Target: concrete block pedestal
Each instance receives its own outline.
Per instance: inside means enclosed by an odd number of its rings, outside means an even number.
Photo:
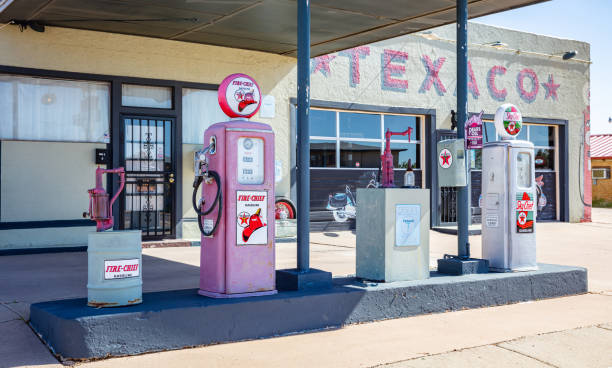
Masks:
[[[356,226],[357,230],[356,259],[356,277],[369,280],[389,282],[398,281],[421,280],[429,277],[429,259],[430,193],[428,189],[382,188],[359,188],[357,192],[357,211]]]

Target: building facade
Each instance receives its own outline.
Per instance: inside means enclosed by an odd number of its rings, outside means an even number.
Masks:
[[[0,50],[0,73],[0,249],[82,246],[94,223],[82,217],[88,206],[87,189],[93,187],[97,150],[106,154],[107,167],[125,166],[128,174],[125,192],[114,208],[118,229],[142,229],[145,239],[176,238],[199,238],[195,214],[190,203],[194,151],[200,148],[204,129],[214,122],[227,120],[217,105],[216,90],[223,77],[241,71],[257,79],[267,106],[251,119],[271,124],[276,136],[276,195],[294,198],[296,65],[295,58],[251,51],[117,34],[52,27],[40,33],[8,26],[0,30]],[[418,185],[432,189],[432,224],[451,224],[455,221],[453,189],[436,187],[435,141],[457,134],[451,129],[451,111],[456,109],[455,27],[451,25],[315,58],[311,61],[311,218],[314,229],[350,223],[351,212],[342,210],[353,198],[357,187],[366,187],[376,177],[386,128],[396,131],[414,128],[409,141],[403,137],[392,141],[398,183],[410,160]],[[584,192],[591,182],[584,174],[584,137],[588,130],[589,45],[584,42],[565,40],[471,23],[469,34],[469,111],[483,115],[490,122],[498,105],[508,102],[519,106],[527,127],[520,138],[531,140],[536,146],[536,176],[542,181],[547,203],[540,220],[579,221],[585,217]],[[478,152],[471,155],[473,221],[477,221],[480,173]],[[487,140],[497,139],[492,124],[485,124]],[[577,51],[577,56],[566,61],[561,56],[568,51]],[[109,180],[106,185],[116,188],[117,181]]]

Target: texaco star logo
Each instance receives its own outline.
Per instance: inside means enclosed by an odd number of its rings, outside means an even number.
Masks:
[[[521,211],[518,216],[518,223],[521,225],[525,225],[527,221],[527,215],[526,213]]]
[[[440,151],[439,156],[439,164],[443,169],[449,168],[452,164],[453,160],[451,152],[447,149],[445,148]]]
[[[248,225],[248,220],[250,216],[249,213],[242,211],[244,212],[239,213],[238,216],[238,225],[241,227],[247,227]]]

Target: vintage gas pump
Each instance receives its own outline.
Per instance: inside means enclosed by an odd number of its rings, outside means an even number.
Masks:
[[[258,111],[261,101],[260,91],[256,82],[245,74],[233,74],[224,79],[219,88],[218,99],[222,109],[232,120],[211,125],[204,133],[204,148],[195,153],[195,177],[192,201],[201,231],[200,295],[219,298],[267,295],[275,293],[274,202],[274,133],[269,125],[246,120]],[[201,200],[196,204],[197,189],[202,186]]]
[[[410,142],[410,136],[412,133],[412,128],[408,127],[406,131],[400,132],[391,132],[388,128],[385,134],[386,143],[384,152],[381,156],[382,170],[382,181],[381,186],[384,188],[391,188],[395,187],[394,182],[394,173],[393,156],[391,152],[391,145],[390,140],[392,135],[399,135],[403,136],[408,135],[408,142]]]
[[[88,280],[87,284],[88,296],[87,302],[88,306],[99,308],[110,307],[128,306],[142,303],[142,276],[141,231],[112,231],[113,223],[112,207],[125,185],[125,171],[123,167],[113,169],[96,168],[96,187],[87,191],[90,197],[89,212],[83,214],[84,217],[90,216],[96,223],[97,232],[88,233]],[[120,186],[109,202],[109,196],[102,184],[104,173],[111,173],[118,174],[120,178]]]
[[[489,260],[490,269],[500,271],[524,271],[537,269],[536,256],[535,218],[536,190],[534,158],[534,147],[531,142],[514,139],[522,130],[522,115],[513,104],[503,104],[495,113],[495,127],[503,140],[484,144],[482,152],[482,194],[483,198],[482,233],[482,257]]]

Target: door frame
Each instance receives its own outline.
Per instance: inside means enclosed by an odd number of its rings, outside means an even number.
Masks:
[[[119,137],[121,142],[118,157],[119,155],[120,165],[125,165],[125,126],[124,119],[129,118],[145,120],[167,120],[171,121],[171,136],[170,140],[171,148],[171,167],[170,171],[174,174],[174,181],[170,197],[171,205],[171,228],[170,235],[147,235],[145,240],[160,240],[166,238],[175,239],[177,233],[176,228],[178,216],[177,212],[179,203],[177,192],[177,186],[181,184],[178,179],[178,172],[177,156],[178,152],[177,147],[179,145],[176,139],[176,118],[172,117],[166,117],[145,115],[125,114],[120,114],[121,123],[122,121]],[[124,189],[119,198],[119,215],[115,225],[116,228],[122,229],[125,219],[126,195],[126,189]],[[127,167],[126,174],[127,176]]]

